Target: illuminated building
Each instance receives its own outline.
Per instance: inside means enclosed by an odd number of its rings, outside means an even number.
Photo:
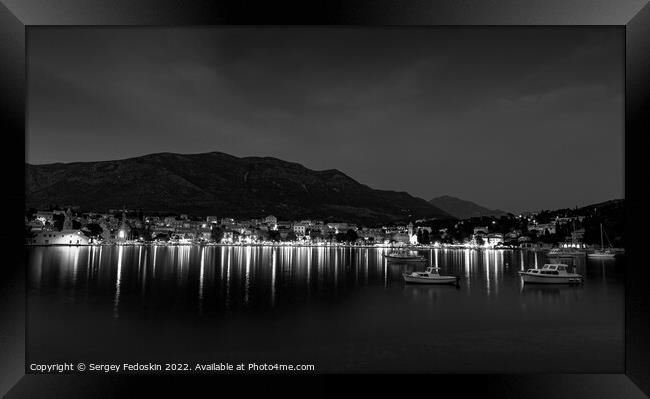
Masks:
[[[268,215],[264,220],[264,222],[268,225],[276,225],[278,221],[278,220],[275,216],[271,215]]]
[[[296,235],[300,237],[305,236],[306,234],[307,229],[308,225],[302,223],[298,223],[294,225],[293,226],[293,230]]]
[[[499,244],[503,244],[504,238],[502,234],[498,233],[490,233],[492,234],[488,234],[485,240],[485,243],[489,246],[495,246]]]
[[[482,226],[480,227],[475,227],[473,230],[474,235],[480,234],[480,233],[484,234],[488,234],[488,227],[486,226],[482,227]]]
[[[26,243],[30,245],[88,245],[89,239],[79,230],[69,229],[65,229],[60,231],[46,231],[36,232],[34,237],[26,239]]]

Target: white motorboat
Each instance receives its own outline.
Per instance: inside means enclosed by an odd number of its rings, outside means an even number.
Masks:
[[[593,259],[613,259],[616,257],[616,253],[612,251],[606,249],[604,250],[596,250],[592,253],[587,254],[588,258]]]
[[[425,262],[426,258],[422,256],[418,255],[413,251],[403,249],[399,249],[383,255],[389,262]]]
[[[529,269],[526,271],[520,271],[519,273],[524,283],[555,284],[579,284],[583,282],[583,276],[579,274],[566,272],[568,267],[566,264],[546,264],[540,269]]]
[[[436,267],[427,267],[426,271],[424,272],[403,273],[403,277],[406,283],[419,284],[458,284],[460,277],[456,276],[441,276],[438,271],[440,269]]]
[[[553,248],[545,255],[549,258],[571,258],[579,256],[585,256],[585,251],[580,249],[572,248],[567,248],[561,247],[559,248]]]
[[[601,242],[601,250],[596,250],[592,253],[587,254],[588,258],[603,259],[611,259],[615,258],[616,254],[612,249],[606,249],[604,248],[603,233],[604,233],[602,223],[600,224]],[[607,238],[610,248],[611,248],[611,243],[609,243],[609,239]],[[606,237],[606,232],[605,235]]]
[[[586,250],[571,246],[569,247],[561,247],[552,249],[546,254],[548,258],[554,258],[558,259],[565,258],[572,258],[580,256],[586,256]],[[575,223],[575,219],[573,222],[573,232],[576,233]],[[576,240],[572,240],[572,244],[576,244]]]

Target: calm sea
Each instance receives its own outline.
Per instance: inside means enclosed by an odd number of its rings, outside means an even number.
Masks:
[[[586,277],[583,286],[524,286],[516,272],[549,262],[542,253],[501,250],[442,249],[418,251],[428,259],[427,264],[388,264],[381,255],[389,249],[368,248],[224,247],[177,246],[173,247],[120,246],[116,247],[27,247],[27,362],[202,362],[314,364],[317,372],[492,372],[515,373],[546,372],[624,372],[624,289],[623,260],[568,259],[564,261]],[[428,264],[442,267],[441,274],[463,275],[460,286],[409,286],[402,283],[401,272],[424,269]]]

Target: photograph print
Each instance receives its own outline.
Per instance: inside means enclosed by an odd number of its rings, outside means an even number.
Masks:
[[[27,32],[27,112],[25,168],[26,372],[270,374],[395,373],[622,373],[624,369],[624,29],[612,27],[426,27],[209,26],[203,27],[30,27]]]

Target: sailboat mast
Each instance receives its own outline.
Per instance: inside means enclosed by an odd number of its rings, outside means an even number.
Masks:
[[[601,244],[601,250],[604,250],[603,232],[603,230],[602,223],[600,223],[600,228]]]
[[[575,219],[572,219],[572,226],[571,243],[574,244],[575,244]],[[572,247],[575,245],[571,245]]]

